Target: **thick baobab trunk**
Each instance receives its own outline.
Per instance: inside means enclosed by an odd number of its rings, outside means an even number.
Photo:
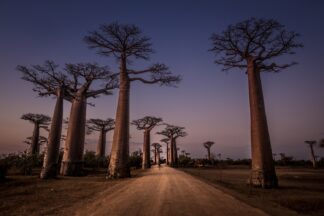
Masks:
[[[173,151],[174,157],[173,155],[174,161],[174,165],[172,166],[177,167],[178,165],[178,155],[176,141],[174,138],[174,146],[173,144],[174,150]]]
[[[58,172],[58,168],[59,152],[61,137],[62,128],[63,114],[63,102],[64,92],[60,91],[59,91],[57,95],[57,99],[52,119],[50,133],[49,132],[48,142],[45,154],[44,159],[42,170],[40,176],[43,179],[54,178],[57,176]]]
[[[310,148],[311,153],[310,151],[311,155],[310,154],[311,157],[311,159],[313,167],[314,168],[318,167],[317,166],[317,164],[314,151],[313,147],[314,146],[310,144],[309,146]]]
[[[173,168],[174,164],[174,140],[172,137],[170,140],[171,144],[170,142],[170,164]]]
[[[37,123],[34,123],[34,128],[33,132],[32,141],[30,146],[30,150],[29,151],[31,155],[35,155],[36,153],[36,156],[39,152],[39,132],[40,128],[39,123],[35,122]]]
[[[210,153],[210,148],[207,148],[208,158],[209,162],[211,160]]]
[[[166,143],[167,147],[166,145],[166,164],[169,165],[169,147],[168,143]]]
[[[157,149],[158,148],[154,147],[154,164],[157,164]]]
[[[98,142],[96,152],[96,156],[97,158],[101,158],[105,157],[105,153],[106,141],[106,131],[103,129],[101,129]]]
[[[150,160],[150,132],[149,130],[145,130],[144,132],[144,136],[143,151],[142,165],[142,169],[146,169],[151,167]]]
[[[130,177],[130,170],[128,161],[129,159],[129,99],[130,83],[126,73],[126,60],[122,58],[121,63],[121,68],[120,79],[119,94],[115,124],[111,154],[110,161],[108,169],[107,178],[119,178]]]
[[[261,80],[260,73],[257,69],[252,58],[248,62],[248,76],[249,92],[250,108],[251,128],[252,162],[252,168],[249,183],[255,186],[260,186],[264,188],[278,187],[278,182],[276,174],[272,157],[272,152],[265,110]]]
[[[157,163],[160,167],[160,151],[158,151],[157,154]]]
[[[69,119],[67,137],[66,139],[64,153],[61,166],[60,173],[61,175],[72,176],[78,176],[83,175],[83,155],[85,135],[86,110],[86,98],[84,92],[79,92],[77,98],[73,100]]]

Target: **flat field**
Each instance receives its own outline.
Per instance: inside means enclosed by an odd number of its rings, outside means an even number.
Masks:
[[[250,187],[246,184],[249,177],[249,168],[246,166],[228,166],[224,168],[186,168],[182,170],[199,178],[207,182],[241,200],[244,201],[253,206],[259,208],[272,215],[282,215],[283,211],[285,211],[285,215],[294,215],[298,212],[298,215],[312,215],[317,216],[324,215],[324,169],[298,168],[280,167],[276,169],[280,187],[276,189],[263,189]]]

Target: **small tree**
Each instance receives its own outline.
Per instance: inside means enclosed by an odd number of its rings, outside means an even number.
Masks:
[[[219,34],[213,34],[211,38],[213,48],[209,49],[218,56],[214,63],[222,65],[225,71],[235,68],[242,69],[246,71],[248,78],[250,107],[251,121],[252,167],[251,175],[249,180],[251,185],[265,187],[277,187],[278,183],[275,171],[267,122],[261,81],[260,72],[278,72],[295,64],[294,62],[286,64],[281,64],[274,61],[277,57],[286,54],[294,54],[294,48],[303,47],[301,43],[297,42],[298,34],[291,31],[287,31],[283,25],[274,20],[258,19],[253,18],[230,26],[226,30]]]
[[[143,158],[142,167],[143,169],[150,168],[150,133],[153,128],[158,125],[162,122],[162,118],[155,117],[151,116],[144,116],[146,117],[132,121],[132,123],[131,124],[136,126],[138,130],[144,130],[144,135],[143,150]]]
[[[36,154],[37,155],[39,154],[40,146],[39,147],[40,141],[40,128],[47,128],[51,120],[52,119],[48,116],[42,114],[38,114],[28,113],[22,115],[21,119],[26,120],[34,124],[34,128],[32,137],[30,139],[30,146],[29,153],[32,155]]]
[[[312,162],[313,168],[316,168],[317,167],[317,163],[314,151],[314,146],[315,146],[317,142],[314,140],[306,140],[308,141],[303,141],[309,146],[310,150],[311,162]]]
[[[169,143],[170,139],[168,138],[163,138],[165,139],[161,139],[160,141],[165,143],[166,145],[166,164],[169,165],[170,163],[170,154]]]
[[[106,137],[107,132],[108,132],[114,129],[114,123],[115,125],[114,119],[108,118],[107,120],[95,119],[89,119],[87,122],[87,127],[90,133],[93,131],[99,131],[100,133],[98,141],[96,155],[97,159],[104,158],[105,158]]]
[[[169,139],[171,144],[170,147],[170,165],[174,167],[177,166],[178,163],[177,148],[176,142],[177,138],[187,136],[187,133],[183,130],[186,128],[182,127],[170,125],[167,125],[165,129],[156,133],[165,136]]]
[[[139,59],[148,60],[150,55],[153,51],[151,47],[150,38],[143,36],[141,31],[136,25],[123,25],[116,23],[106,25],[102,25],[99,31],[90,32],[85,38],[86,43],[88,43],[90,48],[97,49],[100,55],[109,56],[114,56],[118,61],[120,65],[119,69],[120,71],[114,75],[119,76],[119,92],[116,116],[116,123],[113,140],[110,160],[107,178],[115,178],[130,177],[130,171],[128,163],[129,153],[129,95],[131,82],[136,81],[146,84],[153,84],[157,83],[161,85],[171,85],[180,81],[180,76],[173,76],[166,65],[162,64],[155,64],[143,70],[138,70],[130,69],[129,65],[132,59]]]
[[[214,142],[210,141],[205,141],[207,142],[203,143],[203,145],[207,150],[207,156],[209,161],[211,161],[210,149],[213,144],[214,146]]]
[[[110,95],[112,94],[111,90],[117,86],[116,79],[111,74],[107,67],[101,67],[94,63],[87,63],[85,64],[67,64],[66,69],[73,78],[73,89],[70,90],[73,99],[68,123],[68,127],[63,157],[60,171],[61,175],[72,176],[83,175],[83,155],[85,135],[86,115],[87,98],[96,98],[100,95]],[[97,89],[91,89],[90,87],[95,84],[102,86]]]

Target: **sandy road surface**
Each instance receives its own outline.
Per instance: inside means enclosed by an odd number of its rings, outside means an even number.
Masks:
[[[209,215],[226,216],[243,216],[266,215],[265,213],[244,203],[201,181],[190,175],[172,168],[166,167],[155,167],[146,172],[144,176],[133,179],[126,180],[106,190],[99,194],[89,203],[83,203],[76,213],[76,215],[96,215],[129,216],[157,216],[161,215],[172,216],[190,215],[205,216]]]

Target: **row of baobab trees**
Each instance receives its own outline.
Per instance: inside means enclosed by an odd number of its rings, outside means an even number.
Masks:
[[[60,172],[60,175],[77,176],[82,174],[83,155],[86,126],[86,108],[88,104],[88,98],[95,98],[101,95],[111,95],[113,90],[118,87],[119,91],[113,138],[107,177],[112,178],[130,177],[130,170],[128,165],[129,149],[129,100],[131,83],[137,81],[146,84],[157,84],[169,86],[177,84],[181,78],[177,75],[173,75],[165,64],[157,63],[141,70],[130,68],[129,63],[135,59],[141,59],[148,60],[150,55],[153,51],[151,46],[150,38],[143,36],[139,28],[133,25],[121,25],[117,23],[113,23],[108,25],[104,25],[97,31],[90,32],[84,39],[90,48],[97,49],[98,53],[105,56],[112,56],[117,59],[119,66],[119,72],[112,72],[107,66],[100,66],[96,63],[92,63],[66,64],[64,68],[61,68],[52,61],[47,61],[42,65],[33,65],[29,67],[20,65],[16,68],[23,74],[21,78],[34,84],[33,90],[40,96],[56,96],[56,102],[49,131],[48,143],[47,143],[43,167],[41,174],[41,179],[54,178],[57,176],[58,160],[62,129],[63,119],[63,102],[66,100],[72,103]],[[175,140],[176,132],[182,131],[185,128],[168,125],[165,130],[161,132],[170,139],[171,147]],[[151,128],[144,123],[138,122],[138,128],[144,129],[145,139],[149,138],[149,133]],[[94,86],[101,86],[95,90]],[[170,154],[172,159],[174,154]],[[36,143],[36,139],[32,141]]]
[[[63,100],[68,100],[72,103],[61,171],[62,175],[76,175],[81,171],[87,99],[91,97],[95,98],[102,94],[111,94],[114,88],[118,88],[119,92],[111,155],[108,171],[108,176],[112,178],[129,177],[130,173],[127,163],[129,151],[129,95],[131,83],[137,81],[147,84],[174,85],[180,81],[180,77],[172,75],[167,66],[163,64],[155,64],[142,70],[136,70],[130,67],[130,62],[136,59],[148,60],[152,51],[150,39],[144,36],[138,27],[131,25],[123,25],[116,23],[102,25],[99,30],[90,32],[84,39],[91,49],[95,49],[99,55],[116,58],[119,64],[119,72],[112,72],[106,67],[101,67],[96,64],[66,64],[64,71],[58,72],[58,66],[48,60],[43,66],[36,65],[30,68],[19,65],[18,69],[24,74],[22,78],[35,84],[34,90],[41,96],[55,95],[57,99],[55,110],[53,116],[42,176],[47,178],[55,175],[58,148],[61,132],[63,106]],[[222,66],[224,71],[235,69],[243,70],[247,75],[249,94],[251,125],[252,166],[249,180],[250,184],[266,188],[277,187],[278,183],[273,161],[261,80],[261,72],[278,72],[296,64],[296,62],[283,63],[276,60],[281,56],[287,54],[294,54],[296,49],[304,46],[298,40],[299,34],[292,31],[288,31],[285,26],[272,19],[265,19],[252,18],[227,27],[223,32],[213,34],[210,38],[212,45],[209,51],[215,54],[215,63]],[[95,81],[101,81],[103,88],[94,90],[90,88]]]
[[[188,134],[184,131],[184,127],[170,125],[163,122],[162,118],[151,116],[146,116],[140,119],[134,120],[130,123],[136,126],[137,129],[143,131],[144,137],[142,155],[142,168],[146,169],[151,167],[150,145],[152,146],[154,155],[153,160],[155,164],[158,164],[160,160],[160,153],[162,153],[162,145],[159,143],[151,143],[151,131],[158,126],[165,126],[165,128],[156,133],[165,137],[160,141],[166,144],[166,164],[176,168],[178,163],[177,144],[177,138],[186,136]],[[39,154],[41,144],[48,143],[47,137],[40,136],[40,129],[42,128],[48,131],[48,126],[50,123],[51,119],[48,115],[28,113],[21,116],[21,119],[30,121],[34,126],[33,134],[31,137],[27,137],[26,143],[30,145],[29,152],[31,155],[35,155]],[[115,129],[115,121],[111,117],[105,120],[99,119],[89,119],[86,123],[86,134],[90,134],[95,131],[99,132],[99,136],[96,151],[96,157],[101,160],[105,158],[106,146],[106,140],[107,132]],[[61,135],[61,140],[66,140],[66,136]],[[68,120],[64,120],[64,123],[68,124]],[[43,168],[45,170],[45,162]]]

